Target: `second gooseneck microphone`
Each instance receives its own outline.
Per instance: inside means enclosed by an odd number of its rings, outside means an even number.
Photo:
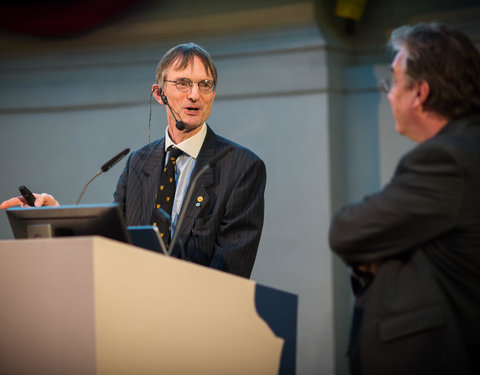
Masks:
[[[202,167],[189,184],[186,195],[183,201],[176,223],[176,227],[174,231],[172,239],[170,243],[169,251],[169,255],[171,255],[176,244],[179,239],[179,232],[177,229],[181,228],[186,214],[187,208],[192,199],[193,193],[196,189],[196,187],[200,178],[208,169],[212,168],[233,149],[232,145],[221,152],[211,161]],[[183,244],[181,248],[182,256],[184,256]]]

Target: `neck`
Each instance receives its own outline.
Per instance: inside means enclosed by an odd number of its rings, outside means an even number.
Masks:
[[[193,136],[198,133],[201,129],[203,124],[196,127],[192,129],[187,126],[184,130],[181,131],[176,128],[175,122],[169,122],[168,130],[171,140],[176,144],[178,144]]]
[[[435,136],[450,120],[445,117],[433,112],[424,112],[422,121],[423,125],[422,127],[423,131],[422,133],[418,135],[417,139],[413,140],[420,143],[429,139]]]

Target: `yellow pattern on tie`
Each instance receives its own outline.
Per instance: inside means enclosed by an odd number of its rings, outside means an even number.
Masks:
[[[171,216],[176,187],[175,176],[175,166],[177,158],[183,153],[180,149],[170,146],[168,150],[167,159],[168,161],[160,177],[159,191],[158,192],[154,211],[152,215],[152,222],[154,221],[158,222],[159,231],[167,247],[169,244],[171,232],[169,216]],[[160,208],[164,213],[156,211]]]

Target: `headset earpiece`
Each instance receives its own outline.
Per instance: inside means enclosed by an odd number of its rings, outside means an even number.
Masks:
[[[168,101],[166,96],[163,94],[163,90],[159,87],[155,87],[152,91],[152,95],[153,93],[154,95],[155,91],[158,91],[158,95],[159,95],[163,103],[163,104],[168,105]]]
[[[166,105],[168,105],[168,101],[166,96],[163,94],[163,90],[159,88],[157,88],[158,91],[163,103]]]

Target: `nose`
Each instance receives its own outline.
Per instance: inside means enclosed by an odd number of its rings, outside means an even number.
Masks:
[[[200,92],[198,84],[193,84],[189,93],[188,98],[193,101],[194,101],[198,100],[200,96]]]
[[[387,94],[387,99],[391,102],[392,102],[392,98],[393,98],[392,94],[393,90],[391,88]]]

